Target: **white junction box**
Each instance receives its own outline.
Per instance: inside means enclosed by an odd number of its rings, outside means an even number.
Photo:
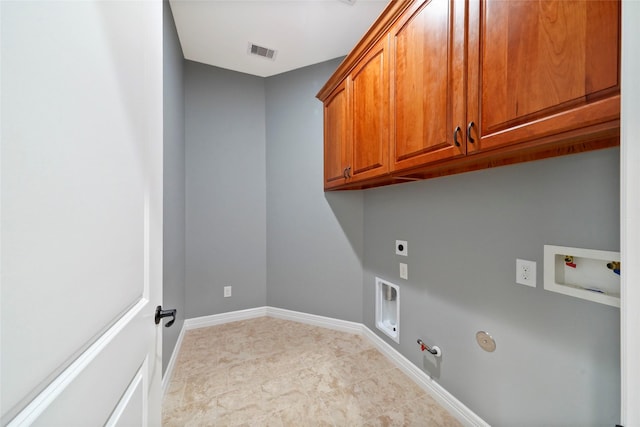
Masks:
[[[544,245],[544,288],[549,291],[556,292],[587,300],[612,306],[620,307],[620,277],[621,269],[619,252],[596,250],[548,245]]]

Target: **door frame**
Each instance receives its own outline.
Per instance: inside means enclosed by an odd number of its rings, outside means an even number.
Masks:
[[[621,277],[621,412],[621,424],[628,427],[640,426],[640,385],[640,335],[637,328],[640,323],[640,250],[640,200],[636,183],[640,181],[640,146],[635,139],[640,133],[640,126],[637,118],[640,113],[640,83],[637,77],[640,73],[640,59],[636,54],[640,46],[640,29],[637,24],[640,19],[640,2],[622,1],[622,30],[621,81],[622,85],[621,110],[621,128],[620,177],[621,255],[623,270]]]

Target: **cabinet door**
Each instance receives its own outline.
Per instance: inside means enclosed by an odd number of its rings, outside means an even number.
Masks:
[[[391,30],[391,50],[393,63],[391,72],[392,132],[392,148],[393,170],[399,170],[415,167],[465,154],[465,77],[465,2],[449,0],[432,0],[415,3]]]
[[[325,189],[336,187],[345,184],[347,180],[347,161],[350,157],[350,122],[348,104],[348,79],[345,79],[333,92],[324,103],[324,161]]]
[[[353,181],[357,181],[383,175],[389,172],[389,84],[388,61],[388,36],[384,38],[374,46],[357,65],[351,74],[352,118],[352,155],[349,173]]]
[[[469,152],[491,149],[507,145],[549,137],[563,133],[565,137],[579,137],[581,133],[616,126],[615,121],[619,119],[620,5],[619,1],[604,1],[472,0],[469,4],[469,47],[468,118],[474,122],[468,147]]]

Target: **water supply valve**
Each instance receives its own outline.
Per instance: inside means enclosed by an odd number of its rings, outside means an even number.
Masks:
[[[441,357],[442,353],[439,347],[437,346],[428,347],[421,339],[418,339],[417,342],[420,346],[421,347],[421,351],[427,351],[437,357]]]

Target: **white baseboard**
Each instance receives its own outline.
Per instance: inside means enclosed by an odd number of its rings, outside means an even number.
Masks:
[[[446,409],[459,421],[465,426],[474,427],[489,427],[489,425],[428,375],[376,334],[363,324],[362,327],[363,335],[383,354],[418,385],[427,392],[442,406]]]
[[[178,338],[175,345],[165,372],[162,378],[162,382],[161,399],[163,400],[169,387],[170,382],[173,376],[175,365],[179,351],[182,345],[183,339],[185,332],[185,327],[186,319],[182,325]]]
[[[231,312],[188,319],[185,319],[185,329],[187,330],[218,325],[237,321],[266,316],[267,314],[267,307],[260,307],[256,308],[235,311]]]
[[[344,332],[357,334],[361,334],[363,325],[359,323],[310,314],[299,312],[273,307],[266,307],[267,316],[281,319],[294,321],[311,325]]]
[[[273,307],[266,306],[257,308],[189,319],[185,319],[184,323],[163,379],[162,385],[164,397],[173,373],[175,362],[185,331],[205,327],[265,316],[298,322],[320,327],[361,335],[367,339],[397,367],[408,376],[465,426],[470,427],[490,427],[487,423],[452,395],[426,373],[420,369],[375,333],[363,324]]]

